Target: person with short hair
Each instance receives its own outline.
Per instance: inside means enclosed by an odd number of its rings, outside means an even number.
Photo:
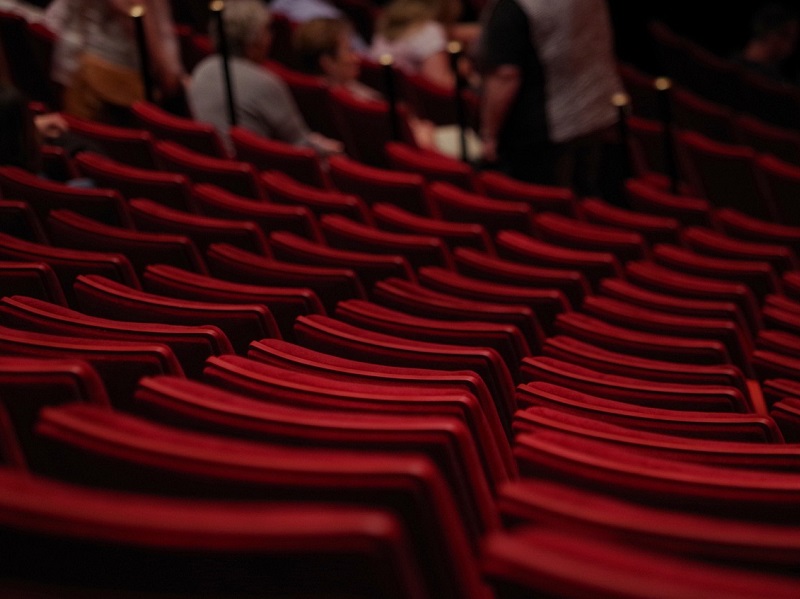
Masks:
[[[237,125],[262,136],[297,145],[311,146],[322,155],[342,152],[343,148],[341,143],[309,130],[286,84],[263,65],[271,44],[270,23],[271,15],[268,7],[261,0],[227,0],[222,15],[229,55],[229,66]],[[200,62],[192,72],[187,94],[190,108],[195,119],[214,125],[225,142],[231,147],[228,131],[230,126],[228,112],[226,88],[222,58],[219,54],[213,54]],[[216,25],[213,21],[210,27],[211,36],[217,38]]]
[[[293,50],[297,69],[303,72],[321,77],[331,86],[342,86],[357,97],[367,99],[381,99],[381,93],[359,81],[361,57],[352,44],[353,25],[346,18],[316,18],[300,24],[295,28],[293,36]]]

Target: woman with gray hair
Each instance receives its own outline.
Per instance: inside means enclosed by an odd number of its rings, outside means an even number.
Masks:
[[[298,145],[312,146],[322,155],[342,152],[341,143],[310,131],[299,111],[286,84],[263,65],[271,44],[270,11],[262,0],[227,0],[222,11],[222,23],[230,56],[228,65],[237,125],[260,135]],[[229,127],[224,65],[220,54],[213,54],[202,61],[194,68],[188,88],[188,101],[195,119],[213,124],[230,147],[230,141],[227,134]],[[211,22],[211,35],[217,37],[216,22]]]

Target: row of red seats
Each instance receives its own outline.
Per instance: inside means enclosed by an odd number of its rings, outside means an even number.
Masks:
[[[652,581],[672,582],[675,596],[733,585],[742,596],[796,593],[796,446],[796,368],[787,352],[797,338],[779,322],[791,324],[797,286],[791,230],[630,181],[626,192],[657,211],[694,209],[700,227],[587,199],[568,198],[568,211],[533,210],[537,195],[525,203],[528,217],[521,221],[516,204],[418,174],[426,209],[432,188],[462,199],[460,209],[435,213],[382,202],[417,226],[481,225],[494,253],[418,231],[399,239],[354,218],[307,210],[319,237],[215,216],[212,222],[177,207],[128,196],[103,224],[65,203],[85,191],[50,184],[5,207],[19,217],[14,228],[42,238],[3,237],[15,261],[30,250],[32,271],[70,297],[69,308],[15,296],[2,300],[4,353],[39,357],[9,360],[20,402],[31,400],[31,384],[43,384],[41,355],[79,358],[98,384],[77,387],[103,391],[108,403],[74,403],[83,392],[46,391],[50,407],[0,410],[5,463],[29,469],[40,493],[56,485],[78,502],[98,497],[91,487],[209,499],[225,514],[233,498],[331,502],[380,512],[400,532],[381,542],[405,563],[374,557],[399,596],[504,596],[521,588],[568,596],[635,588],[634,596],[652,596]],[[143,235],[180,237],[203,267],[159,264],[160,251],[128,260]],[[338,580],[322,577],[312,592],[384,593],[373,577],[349,569]],[[756,339],[772,342],[788,376],[758,377]],[[104,248],[121,239],[118,253],[58,247],[57,237],[79,243],[89,231],[104,233]],[[42,509],[38,530],[11,528],[43,552],[47,548],[31,539],[58,536]],[[411,241],[422,238],[449,261],[414,263]],[[774,239],[739,244],[719,223],[730,223]],[[538,511],[539,489],[550,490],[560,513]],[[353,194],[374,224],[381,222],[378,202]],[[289,573],[275,582],[285,594],[307,592]],[[277,265],[291,263],[296,288],[279,290],[282,280]],[[241,206],[270,207],[274,199],[265,202],[225,193]],[[78,260],[102,256],[109,269],[97,273]],[[322,266],[322,257],[354,260],[347,269]],[[570,567],[604,555],[615,557],[593,569]],[[380,264],[365,261],[374,255],[398,256],[400,265]],[[115,528],[110,545],[126,549],[126,538]],[[211,186],[189,184],[191,199]],[[597,497],[598,509],[576,510]],[[510,207],[491,222],[491,210]],[[26,361],[37,377],[23,376]],[[676,584],[674,572],[690,572]],[[307,192],[294,181],[297,198]]]

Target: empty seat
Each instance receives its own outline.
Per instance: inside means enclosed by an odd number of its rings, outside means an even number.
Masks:
[[[728,319],[689,315],[678,315],[637,305],[627,301],[614,298],[593,296],[586,299],[581,309],[583,313],[615,325],[641,331],[699,340],[703,339],[716,340],[723,343],[732,361],[748,376],[753,375],[749,360],[749,355],[753,348],[753,340],[748,330],[744,329],[735,321]]]
[[[117,319],[121,316],[130,321],[189,325],[216,325],[227,335],[236,353],[245,353],[250,342],[265,337],[280,337],[280,332],[270,311],[265,305],[253,303],[231,304],[177,299],[136,290],[100,276],[91,275],[78,277],[75,286],[78,308],[82,312],[104,318]]]
[[[459,247],[471,247],[491,255],[495,254],[494,244],[486,228],[480,223],[465,223],[455,222],[414,214],[394,204],[383,202],[372,205],[372,212],[378,227],[387,231],[439,237],[452,251]]]
[[[132,222],[127,205],[121,194],[113,189],[76,188],[65,184],[46,180],[15,166],[1,166],[0,171],[0,191],[3,197],[26,201],[36,213],[40,221],[44,222],[49,211],[53,209],[64,208],[73,210],[98,221],[117,226],[132,227]]]
[[[0,591],[7,596],[31,594],[55,597],[66,592],[86,596],[101,591],[119,596],[155,597],[166,594],[189,596],[205,593],[242,597],[258,593],[297,599],[310,594],[319,596],[339,593],[353,597],[385,596],[397,599],[426,595],[426,584],[405,523],[394,512],[377,506],[274,500],[246,503],[233,500],[192,500],[93,489],[1,469],[0,517],[3,543],[13,544],[16,550],[3,561]]]
[[[40,299],[60,305],[67,306],[67,301],[59,280],[54,270],[45,262],[23,262],[4,260],[0,260],[0,297],[16,295],[23,295]]]
[[[295,179],[280,171],[271,170],[261,173],[260,180],[267,198],[273,203],[302,206],[312,211],[318,217],[329,213],[340,214],[364,223],[373,223],[373,218],[364,200],[354,194],[328,189],[320,189]]]
[[[522,304],[509,304],[469,299],[449,293],[443,293],[397,278],[389,278],[377,283],[372,292],[374,302],[422,317],[450,320],[485,320],[491,322],[513,324],[523,333],[530,347],[539,347],[545,336],[540,318],[529,306]]]
[[[155,424],[127,415],[106,411],[76,409],[82,405],[42,411],[37,430],[43,440],[61,448],[61,455],[72,459],[52,462],[50,472],[71,480],[130,491],[145,491],[205,498],[262,500],[266,497],[384,508],[396,515],[405,525],[422,565],[427,589],[433,597],[482,597],[485,593],[473,567],[474,560],[451,492],[434,463],[424,456],[381,452],[360,453],[343,450],[303,448],[228,439]],[[124,453],[111,448],[119,446],[127,447]]]
[[[170,113],[156,104],[143,100],[134,103],[131,107],[131,112],[141,127],[151,132],[154,137],[161,140],[168,140],[199,153],[214,157],[223,158],[229,156],[217,132],[213,126],[206,123],[202,123],[191,118]]]
[[[257,255],[227,244],[212,244],[207,254],[207,260],[212,276],[240,283],[269,286],[273,285],[310,288],[317,294],[327,312],[332,313],[337,302],[343,299],[357,298],[366,299],[366,292],[360,279],[355,271],[345,268],[294,264]]]
[[[675,218],[685,224],[709,224],[711,215],[712,205],[706,200],[698,197],[682,194],[674,194],[668,191],[653,186],[640,179],[632,178],[624,182],[623,187],[626,198],[633,209],[646,213]]]
[[[329,158],[329,173],[334,186],[341,191],[360,197],[369,205],[379,202],[389,202],[414,213],[423,215],[436,216],[426,195],[424,178],[418,174],[400,172],[386,168],[374,167],[347,156],[337,155]]]
[[[600,252],[608,252],[614,255],[622,263],[631,260],[645,258],[648,254],[648,248],[644,238],[640,233],[612,226],[600,225],[552,213],[537,214],[533,219],[533,231],[536,237],[546,242],[568,248]]]
[[[638,261],[625,264],[625,278],[638,285],[659,292],[688,297],[728,302],[735,302],[748,322],[752,331],[758,331],[762,326],[759,304],[752,290],[742,282],[724,280],[688,273],[649,261]]]
[[[440,214],[446,220],[465,223],[481,223],[493,234],[504,229],[509,229],[527,233],[532,232],[533,209],[526,202],[515,200],[501,200],[477,193],[466,191],[449,183],[439,181],[428,184],[427,192],[436,214]]]
[[[462,274],[476,278],[505,284],[559,289],[567,296],[573,308],[578,309],[585,298],[592,293],[589,284],[581,271],[534,266],[526,263],[498,258],[464,247],[455,249],[454,256],[457,271]]]
[[[787,245],[743,240],[709,228],[692,226],[685,227],[681,233],[681,240],[684,245],[701,254],[723,258],[728,258],[740,260],[760,260],[770,263],[778,276],[788,270],[795,270],[800,264],[794,251]]]
[[[487,170],[481,170],[476,175],[476,188],[492,198],[515,201],[527,202],[535,212],[551,211],[570,216],[575,215],[577,200],[575,194],[569,187],[541,185],[517,180],[499,171]]]
[[[482,459],[489,481],[493,486],[516,476],[516,466],[511,455],[510,445],[498,416],[494,401],[483,379],[472,371],[447,371],[424,368],[394,366],[344,358],[280,340],[267,339],[252,343],[247,356],[253,360],[308,374],[351,383],[391,385],[391,392],[409,395],[433,394],[443,396],[466,396],[474,397],[484,417],[470,417],[470,422],[474,421],[473,432],[480,445]]]
[[[616,278],[606,278],[601,281],[598,291],[598,295],[613,298],[644,307],[668,313],[689,316],[698,316],[723,319],[733,321],[752,338],[756,333],[738,305],[731,301],[686,297],[674,293],[654,291],[638,284],[624,279]]]
[[[585,596],[626,596],[633,599],[703,596],[720,592],[741,599],[755,599],[767,592],[791,598],[797,591],[797,583],[793,577],[765,574],[755,568],[745,569],[709,564],[703,560],[657,552],[651,546],[645,549],[608,538],[590,539],[578,536],[571,530],[560,530],[554,527],[530,527],[493,534],[487,539],[481,564],[481,573],[492,587],[498,599],[549,595],[567,598],[577,598]]]
[[[258,180],[257,173],[254,167],[249,163],[227,158],[212,157],[186,148],[177,143],[168,141],[159,141],[154,144],[158,162],[162,170],[186,175],[194,184],[203,183],[212,183],[239,195],[256,199],[263,199],[264,195]]]
[[[567,335],[555,335],[546,339],[541,355],[554,358],[603,373],[619,375],[654,381],[669,382],[684,384],[730,386],[739,390],[752,406],[754,402],[745,377],[740,369],[733,365],[689,365],[685,363],[645,357],[611,350]]]
[[[209,325],[184,326],[169,324],[131,322],[95,317],[35,299],[22,296],[13,296],[0,299],[0,320],[4,325],[35,332],[58,334],[58,335],[112,340],[162,343],[170,347],[179,361],[185,374],[193,378],[199,378],[206,359],[211,356],[234,352],[226,335],[219,328]]]
[[[103,224],[68,210],[53,210],[48,217],[47,224],[54,246],[90,251],[94,248],[102,247],[106,251],[120,253],[127,257],[140,278],[148,264],[164,263],[200,273],[207,273],[207,268],[202,255],[193,241],[185,234],[163,233],[155,233],[126,229]]]
[[[796,130],[775,125],[749,114],[741,113],[734,115],[732,121],[732,130],[735,142],[752,147],[761,154],[770,154],[790,164],[800,165],[800,135]]]
[[[510,373],[516,373],[520,361],[523,357],[531,354],[531,349],[519,330],[512,325],[503,325],[479,321],[447,321],[419,317],[361,300],[345,300],[337,305],[334,316],[338,319],[366,329],[407,338],[446,344],[490,347],[498,351],[505,361]],[[533,349],[538,353],[539,347]]]
[[[800,188],[800,164],[787,163],[772,155],[762,155],[755,158],[755,167],[758,174],[762,179],[765,189],[765,194],[775,211],[772,217],[775,222],[792,226],[800,226],[800,211],[796,205],[796,198]]]
[[[170,208],[146,199],[130,200],[131,213],[138,229],[155,233],[166,233],[185,236],[192,240],[201,252],[205,252],[212,243],[227,243],[261,255],[269,255],[268,243],[265,235],[257,223],[247,220],[235,220],[192,214]]]
[[[797,525],[798,517],[794,496],[800,491],[800,478],[796,473],[772,472],[696,464],[644,455],[595,440],[581,439],[554,431],[542,431],[534,435],[524,434],[517,437],[514,452],[519,462],[521,475],[567,482],[579,487],[637,501],[649,505],[686,510],[696,513],[734,518],[746,514],[748,519]]]
[[[307,147],[299,147],[279,140],[266,138],[241,127],[230,127],[229,134],[234,149],[235,155],[238,160],[251,163],[260,171],[277,170],[298,181],[323,189],[331,187],[327,174],[323,171],[319,156],[314,149]]]
[[[610,350],[655,359],[663,359],[690,364],[731,364],[730,356],[724,344],[714,339],[689,338],[672,335],[647,332],[609,323],[579,311],[558,315],[555,322],[556,333],[564,334]]]
[[[606,423],[596,418],[576,415],[560,410],[533,406],[525,411],[526,418],[515,421],[517,433],[534,433],[552,430],[578,438],[593,439],[641,454],[699,464],[773,472],[796,472],[800,453],[800,444],[757,444],[746,442],[724,442],[713,440],[687,438],[651,432],[637,431],[624,427]]]
[[[426,266],[436,266],[453,270],[452,256],[447,245],[437,236],[406,233],[392,233],[337,215],[325,215],[320,218],[320,224],[326,241],[333,247],[355,251],[370,252],[381,254],[399,254],[405,257],[414,268]]]
[[[565,484],[542,480],[528,479],[505,486],[497,500],[504,519],[515,524],[551,524],[564,528],[578,526],[585,535],[597,538],[612,534],[620,541],[645,549],[657,549],[668,553],[706,560],[735,567],[748,567],[768,571],[789,573],[796,549],[796,533],[794,525],[779,526],[745,521],[745,515],[737,519],[704,516],[646,506],[606,495],[582,490]]]
[[[276,232],[271,235],[269,241],[273,256],[279,260],[298,264],[342,267],[354,270],[367,290],[371,290],[375,283],[387,277],[395,276],[416,282],[416,275],[405,256],[400,252],[392,254],[373,253],[348,249],[341,249],[314,242],[286,232]]]
[[[495,303],[520,304],[530,307],[538,317],[545,331],[550,331],[557,316],[562,313],[570,312],[572,308],[564,292],[554,287],[540,287],[532,285],[519,285],[495,283],[459,274],[438,267],[425,267],[418,270],[420,284],[427,288],[472,300]]]
[[[619,207],[599,198],[586,198],[579,203],[580,212],[583,218],[593,223],[639,233],[645,240],[649,244],[661,242],[677,242],[681,222],[674,217],[660,216],[644,212]]]
[[[149,130],[136,128],[120,127],[110,125],[85,119],[68,114],[63,115],[71,130],[99,145],[110,159],[135,167],[145,169],[156,169],[157,165],[154,150],[154,139]]]
[[[800,249],[800,227],[767,221],[746,215],[733,209],[719,209],[714,211],[713,218],[714,227],[733,237],[758,242],[772,244],[784,244],[789,246],[797,253]]]
[[[26,470],[35,469],[42,459],[42,449],[35,439],[33,429],[38,412],[43,406],[77,402],[91,403],[108,407],[110,403],[104,382],[88,361],[78,358],[2,356],[0,360],[0,381],[3,391],[0,407],[2,414],[5,446],[12,465],[17,468]]]
[[[429,342],[413,341],[396,336],[377,333],[324,316],[299,317],[295,323],[295,336],[301,344],[316,350],[331,353],[337,353],[351,359],[370,361],[381,364],[433,368],[444,370],[473,370],[483,378],[493,395],[502,421],[507,425],[513,412],[513,383],[508,369],[499,354],[491,348],[466,346],[455,346]]]
[[[660,408],[682,410],[736,412],[744,413],[752,410],[741,392],[733,387],[656,382],[624,376],[603,373],[557,359],[541,356],[524,358],[520,367],[520,380],[524,382],[539,381],[547,382],[597,396]]]
[[[47,243],[47,238],[41,220],[28,202],[19,200],[0,200],[0,232],[29,241],[40,243]]]
[[[775,206],[771,204],[769,196],[765,194],[755,167],[756,152],[752,147],[715,141],[695,131],[682,131],[677,134],[679,155],[685,162],[685,170],[693,187],[716,208],[731,207],[753,216],[770,219],[776,219]]]
[[[306,314],[325,314],[324,307],[314,292],[308,288],[241,284],[195,273],[163,264],[148,266],[142,278],[143,289],[151,293],[189,300],[212,302],[241,304],[254,303],[266,305],[274,317],[284,339],[293,338],[293,324],[296,317]]]
[[[582,272],[595,288],[604,277],[618,276],[622,274],[622,267],[618,258],[610,252],[605,252],[573,249],[546,242],[521,232],[509,230],[499,231],[495,238],[495,242],[499,257],[520,262],[532,262],[538,266],[573,269]]]
[[[251,221],[257,223],[266,235],[275,230],[289,231],[319,242],[322,238],[315,215],[310,209],[303,206],[287,206],[270,202],[258,202],[232,193],[212,184],[198,184],[193,186],[193,197],[200,213],[215,218]]]
[[[770,263],[762,259],[748,259],[722,258],[705,256],[689,249],[669,244],[657,244],[653,249],[653,259],[656,263],[678,271],[697,276],[745,284],[750,288],[757,299],[761,302],[767,294],[775,292],[780,289],[780,280]]]
[[[473,168],[468,164],[435,151],[422,149],[409,144],[398,141],[389,141],[385,147],[386,157],[391,168],[401,171],[420,174],[428,183],[438,181],[447,182],[467,191],[474,191],[473,179],[474,175]]]
[[[459,513],[475,542],[483,534],[500,526],[490,490],[481,465],[476,442],[466,424],[454,415],[375,413],[329,409],[304,405],[301,400],[296,407],[268,397],[250,397],[207,384],[167,377],[151,377],[142,381],[136,396],[137,403],[145,409],[149,417],[163,423],[226,437],[309,447],[367,451],[405,452],[427,455],[440,468],[459,505]]]
[[[158,342],[106,340],[99,342],[94,338],[33,332],[2,326],[0,330],[0,355],[36,358],[64,358],[85,360],[96,370],[102,380],[112,404],[121,409],[129,407],[134,388],[142,376],[160,374],[184,375],[182,368],[173,351],[168,346]]]
[[[772,404],[770,410],[770,415],[777,424],[787,441],[795,443],[800,441],[800,395],[794,395],[783,397]]]
[[[0,256],[2,260],[33,262],[45,262],[56,275],[69,305],[74,305],[75,301],[73,286],[76,277],[82,274],[99,274],[135,288],[140,286],[138,277],[131,263],[125,255],[117,253],[93,251],[73,250],[24,241],[0,233]]]
[[[535,406],[542,406],[600,419],[605,422],[638,430],[695,438],[763,443],[782,443],[784,439],[775,421],[769,416],[753,413],[711,412],[665,409],[608,399],[550,383],[538,381],[517,386],[516,397],[519,408],[514,418],[517,427],[525,427],[526,409]]]
[[[189,179],[183,174],[163,172],[150,168],[138,168],[118,162],[90,151],[84,151],[75,156],[74,160],[77,170],[85,177],[89,178],[99,187],[116,189],[127,199],[146,198],[176,209],[192,212],[196,212],[191,194]]]
[[[385,151],[385,144],[393,138],[396,130],[398,140],[413,144],[413,136],[408,121],[407,111],[400,104],[393,113],[387,101],[361,99],[343,88],[331,87],[328,94],[334,122],[339,138],[343,141],[347,155],[353,159],[368,165],[387,168],[389,163]],[[391,123],[393,118],[397,119],[395,123]]]

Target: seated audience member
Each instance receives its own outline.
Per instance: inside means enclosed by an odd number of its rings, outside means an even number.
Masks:
[[[378,60],[385,54],[391,55],[397,67],[408,72],[420,74],[442,87],[451,88],[455,83],[455,77],[450,64],[450,58],[447,51],[447,44],[454,36],[455,26],[463,8],[460,0],[394,0],[383,8],[376,22],[376,26],[369,53],[373,59]]]
[[[286,84],[262,64],[270,48],[270,11],[261,0],[228,0],[222,14],[230,56],[229,65],[237,125],[263,136],[298,145],[312,146],[322,155],[341,152],[343,148],[340,142],[310,131],[296,105]],[[192,73],[187,96],[194,118],[214,125],[226,142],[230,143],[227,133],[229,126],[226,87],[222,58],[218,53],[201,60]],[[213,22],[210,26],[212,36],[217,37],[216,26]]]
[[[292,40],[295,59],[295,67],[302,72],[322,77],[329,86],[340,86],[345,88],[357,97],[367,99],[382,99],[381,94],[376,90],[366,85],[359,80],[361,57],[351,42],[352,25],[346,18],[316,18],[298,24],[294,31]]]
[[[43,178],[49,179],[53,178],[44,168],[41,149],[44,144],[62,147],[70,157],[83,150],[102,151],[91,142],[71,132],[66,121],[60,114],[55,112],[39,114],[34,114],[29,106],[28,98],[14,86],[0,83],[0,165],[18,167]],[[93,185],[89,179],[79,178],[65,182],[75,186],[87,187]]]
[[[53,79],[64,86],[64,111],[79,117],[116,125],[128,126],[134,124],[129,109],[135,101],[145,99],[146,95],[141,75],[138,42],[130,14],[132,7],[140,5],[144,10],[142,20],[146,47],[153,77],[154,95],[159,102],[170,103],[182,97],[185,74],[181,61],[178,42],[168,0],[53,0],[47,10],[45,22],[58,35],[53,54]]]
[[[273,13],[279,13],[283,15],[296,25],[312,20],[321,18],[330,19],[342,19],[347,17],[343,11],[328,0],[271,0],[270,7]],[[356,51],[360,53],[366,52],[369,44],[352,29],[351,34],[351,42]]]
[[[766,2],[757,9],[751,20],[751,30],[750,37],[744,47],[732,57],[735,62],[772,79],[789,83],[798,83],[798,81],[786,71],[787,61],[797,49],[800,38],[800,14],[797,9],[780,2]]]
[[[321,76],[330,86],[343,87],[356,97],[369,100],[384,100],[383,96],[376,90],[366,85],[359,80],[361,57],[352,46],[349,33],[353,26],[345,19],[329,19],[319,18],[298,25],[293,34],[293,48],[298,69],[309,74]],[[449,140],[454,134],[453,127],[445,126],[438,127],[431,121],[409,114],[408,122],[416,144],[422,148],[436,150],[449,155],[455,155],[454,147]]]

